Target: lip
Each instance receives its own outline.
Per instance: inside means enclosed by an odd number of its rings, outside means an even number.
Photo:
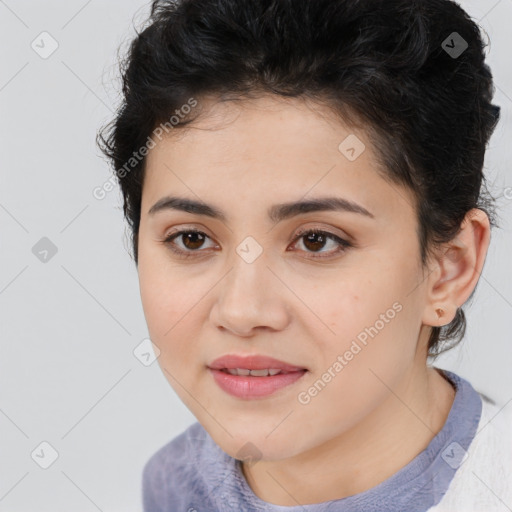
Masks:
[[[216,359],[208,365],[212,370],[232,369],[241,368],[252,369],[256,370],[273,368],[274,369],[279,369],[285,372],[294,372],[302,370],[307,370],[307,368],[290,364],[268,356],[258,355],[253,354],[241,356],[233,354],[228,354]]]
[[[305,368],[297,366],[266,356],[254,355],[240,356],[231,354],[220,357],[211,363],[208,368],[218,386],[227,393],[235,397],[248,400],[268,397],[283,388],[294,384],[309,371]],[[222,370],[240,368],[259,370],[264,369],[279,369],[285,373],[265,377],[232,375]]]

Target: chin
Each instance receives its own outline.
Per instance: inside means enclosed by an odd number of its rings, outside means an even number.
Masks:
[[[221,449],[226,453],[233,458],[246,461],[248,460],[255,461],[261,460],[272,461],[285,459],[293,456],[301,452],[303,448],[297,444],[296,440],[292,438],[283,430],[280,437],[274,431],[269,437],[268,434],[272,429],[263,431],[261,428],[245,429],[235,430],[232,426],[229,430],[233,437],[223,431],[221,437],[215,436],[211,436]]]

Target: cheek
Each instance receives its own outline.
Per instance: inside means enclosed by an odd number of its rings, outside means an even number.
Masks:
[[[323,355],[322,360],[323,364],[328,366],[339,355],[343,355],[348,350],[347,357],[367,367],[380,361],[389,361],[396,365],[399,360],[408,361],[414,357],[417,321],[415,309],[406,277],[395,268],[386,270],[360,273],[353,272],[348,276],[317,288],[304,288],[300,291],[305,302],[316,315],[308,314],[308,330]]]
[[[374,289],[374,293],[331,293],[331,301],[325,300],[325,321],[335,333],[324,335],[312,328],[310,332],[319,354],[312,377],[301,389],[299,410],[307,417],[312,430],[322,431],[326,439],[340,431],[350,429],[367,414],[385,400],[389,387],[394,388],[410,367],[414,359],[417,335],[414,331],[414,315],[404,302],[395,300],[398,294],[386,289]],[[332,403],[338,404],[334,409]]]
[[[368,273],[350,271],[327,280],[322,284],[313,286],[308,282],[302,282],[300,286],[295,287],[296,294],[312,313],[307,316],[309,324],[316,323],[322,328],[322,334],[329,334],[335,336],[349,337],[355,335],[371,322],[372,323],[379,318],[379,314],[384,312],[391,307],[398,294],[390,289],[391,283],[380,283],[375,279],[368,277]]]
[[[195,297],[188,281],[179,270],[170,266],[164,251],[160,248],[156,249],[141,239],[139,249],[138,273],[140,294],[145,317],[150,333],[157,338],[170,338],[174,330],[173,328],[191,307],[187,305],[194,301]]]
[[[168,263],[162,264],[155,260],[150,260],[139,253],[139,280],[140,292],[146,323],[151,340],[160,349],[159,363],[161,367],[166,369],[165,375],[170,381],[171,385],[175,388],[175,384],[170,378],[169,373],[176,376],[179,382],[193,380],[195,376],[193,372],[199,359],[199,346],[194,342],[201,339],[199,332],[204,322],[200,316],[205,314],[201,300],[207,290],[203,290],[204,278],[201,282],[203,286],[196,286],[186,274],[175,269],[170,269]]]

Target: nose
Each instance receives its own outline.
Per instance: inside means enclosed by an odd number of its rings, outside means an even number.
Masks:
[[[250,337],[260,330],[280,331],[286,328],[290,320],[288,302],[290,293],[276,276],[274,271],[270,270],[265,259],[261,257],[251,263],[245,261],[237,256],[234,261],[233,267],[217,286],[217,295],[210,314],[210,319],[217,328],[229,331],[234,334],[241,337]]]

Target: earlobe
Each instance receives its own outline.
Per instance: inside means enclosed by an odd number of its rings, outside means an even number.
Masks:
[[[443,308],[437,308],[436,307],[435,312],[437,316],[437,321],[433,326],[441,327],[441,326],[449,324],[453,319],[456,313],[456,308],[453,312],[453,314],[447,314],[447,310],[446,312]]]
[[[427,284],[427,301],[423,321],[424,325],[441,326],[450,323],[455,316],[458,308],[463,305],[470,296],[476,286],[484,264],[490,238],[490,224],[487,214],[479,209],[472,209],[466,216],[457,235],[449,242],[443,245],[439,250],[434,263],[438,268],[430,274]]]

